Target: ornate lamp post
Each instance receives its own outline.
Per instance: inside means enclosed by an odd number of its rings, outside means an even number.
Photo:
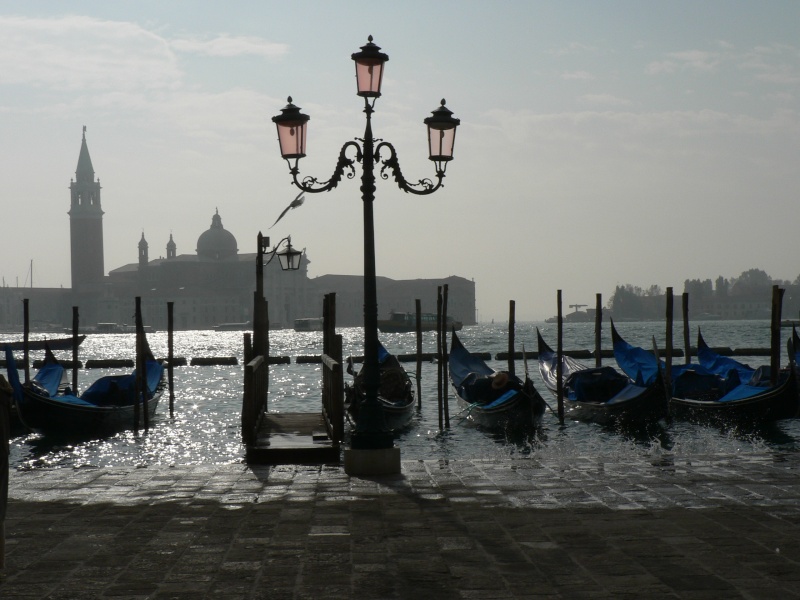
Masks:
[[[432,194],[442,186],[447,164],[452,159],[456,128],[460,123],[445,106],[445,101],[424,121],[428,130],[429,156],[436,168],[436,183],[426,178],[412,184],[403,177],[392,143],[375,139],[372,134],[371,119],[376,99],[380,97],[384,65],[389,59],[369,37],[368,43],[351,56],[356,66],[357,94],[364,98],[366,125],[363,138],[346,142],[341,148],[337,165],[331,178],[325,182],[310,176],[299,178],[298,160],[306,155],[307,125],[310,118],[288,99],[288,104],[272,120],[276,123],[282,158],[287,160],[294,185],[309,194],[330,191],[338,185],[344,175],[349,179],[355,178],[355,161],[362,164],[361,188],[364,220],[364,399],[360,407],[356,428],[351,438],[351,446],[355,449],[383,449],[392,447],[392,437],[385,425],[383,414],[378,398],[378,390],[380,382],[378,355],[377,303],[373,207],[376,180],[374,170],[376,163],[381,163],[380,178],[389,179],[388,168],[392,171],[396,184],[405,192],[420,195]],[[354,158],[348,158],[348,152],[352,152]]]
[[[253,328],[254,332],[253,342],[254,344],[253,351],[256,356],[266,353],[267,337],[266,316],[263,280],[263,270],[277,255],[282,270],[299,270],[302,252],[294,249],[291,244],[291,236],[284,237],[270,252],[269,248],[270,239],[259,232],[257,237],[256,280],[256,288],[254,300]],[[282,250],[278,250],[285,241],[287,246]],[[265,264],[264,256],[269,253],[269,257]]]

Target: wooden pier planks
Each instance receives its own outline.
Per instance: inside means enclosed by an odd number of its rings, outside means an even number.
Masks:
[[[264,413],[257,434],[255,443],[246,448],[246,459],[248,463],[263,464],[340,464],[340,446],[332,442],[327,433],[321,413]]]

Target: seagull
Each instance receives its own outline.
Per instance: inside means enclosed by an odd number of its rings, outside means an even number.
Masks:
[[[278,218],[273,224],[270,229],[281,220],[286,213],[291,209],[297,208],[303,204],[304,200],[304,192],[301,191],[298,195],[283,211]]]

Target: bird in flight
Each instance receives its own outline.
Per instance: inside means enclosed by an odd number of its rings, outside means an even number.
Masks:
[[[270,229],[279,221],[280,221],[289,210],[296,208],[302,205],[304,201],[304,192],[301,191],[298,195],[283,211],[278,218],[273,224]]]

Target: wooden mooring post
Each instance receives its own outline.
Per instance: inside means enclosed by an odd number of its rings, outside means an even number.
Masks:
[[[508,340],[508,354],[507,369],[509,376],[513,378],[515,375],[515,301],[510,299],[509,304]]]
[[[563,328],[562,305],[562,289],[557,290],[557,364],[556,368],[557,390],[557,404],[558,416],[560,424],[564,425],[564,409],[563,368]]]
[[[665,384],[671,387],[672,369],[673,343],[673,287],[667,287],[666,294],[666,330],[665,334],[666,344],[665,367]]]
[[[596,295],[595,320],[595,348],[594,352],[595,356],[595,367],[599,369],[602,365],[602,350],[601,346],[602,330],[602,294],[598,293]]]
[[[335,292],[324,295],[323,307],[322,404],[322,412],[328,436],[337,447],[344,441],[344,403],[343,392],[344,386],[342,336],[335,333],[336,297]]]
[[[167,303],[168,342],[168,375],[169,403],[170,417],[174,417],[174,402],[175,398],[174,391],[174,374],[173,370],[174,362],[174,302],[171,301]]]
[[[73,338],[72,351],[72,387],[74,394],[79,395],[78,378],[78,369],[79,365],[78,356],[78,347],[80,343],[79,339],[79,310],[77,306],[72,306],[72,334]]]
[[[687,365],[691,363],[691,349],[690,336],[689,313],[689,294],[685,291],[682,295],[683,332],[684,344],[685,364]]]
[[[445,428],[450,429],[449,410],[449,365],[448,361],[447,328],[448,300],[449,287],[447,283],[442,286],[442,292],[443,296],[441,321],[442,325],[441,345],[442,367],[441,374],[442,380],[444,420]]]
[[[443,334],[442,303],[442,287],[437,285],[437,333],[436,337],[437,359],[437,403],[439,430],[444,430],[443,394],[442,373],[443,363],[445,359],[445,345],[442,341]]]
[[[782,299],[785,290],[776,285],[772,287],[771,314],[771,335],[770,376],[770,380],[772,386],[777,385],[780,368],[780,350],[782,310]]]
[[[29,299],[25,298],[23,301],[23,332],[24,380],[27,385],[30,381],[29,356],[29,334],[30,330],[29,313]]]
[[[421,410],[421,381],[422,359],[422,342],[421,319],[421,299],[415,299],[416,319],[416,380],[417,406],[418,410]]]

